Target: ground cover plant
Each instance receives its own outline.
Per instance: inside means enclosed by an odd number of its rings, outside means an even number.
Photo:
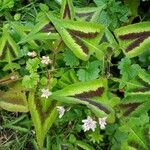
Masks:
[[[150,150],[150,56],[150,2],[137,0],[60,0],[0,0],[0,150],[7,150],[83,150]]]

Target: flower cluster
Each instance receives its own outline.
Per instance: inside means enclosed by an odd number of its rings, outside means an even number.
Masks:
[[[42,58],[41,63],[47,65],[51,63],[51,61],[49,57],[50,56],[42,56]]]
[[[89,115],[87,118],[87,119],[82,120],[82,121],[84,124],[83,123],[82,127],[84,131],[85,132],[90,130],[91,129],[93,131],[95,131],[96,127],[96,124],[97,122],[93,120]],[[106,121],[107,117],[103,117],[105,118],[99,118],[99,125],[101,129],[105,129],[106,123],[107,125]]]

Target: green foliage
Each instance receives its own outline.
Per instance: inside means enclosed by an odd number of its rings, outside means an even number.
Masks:
[[[80,81],[88,81],[96,79],[99,77],[100,67],[99,69],[100,65],[100,62],[98,61],[92,61],[94,62],[90,62],[89,65],[88,63],[85,69],[79,69],[77,73],[78,77]]]
[[[0,120],[2,123],[0,126],[0,144],[0,149],[14,149],[19,150],[24,149],[47,150],[67,149],[70,150],[74,149],[97,150],[107,149],[112,150],[148,150],[150,146],[149,130],[150,104],[150,75],[149,58],[150,36],[150,23],[145,15],[146,9],[145,4],[143,12],[142,6],[145,2],[123,0],[96,0],[92,1],[86,0],[65,0],[61,1],[51,0],[38,1],[34,0],[27,1],[11,0],[0,0],[0,95]],[[145,22],[134,23],[136,15],[145,20]]]
[[[115,34],[119,42],[121,48],[125,54],[126,55],[131,58],[139,55],[146,51],[148,51],[149,47],[150,31],[150,23],[148,22],[140,22],[142,23],[133,24],[135,25],[130,25],[123,27],[120,28],[115,30]]]
[[[140,68],[140,66],[136,64],[131,65],[131,60],[128,58],[123,58],[119,64],[118,68],[120,69],[120,74],[122,75],[122,79],[120,84],[120,88],[123,88],[126,84],[127,82],[131,82],[129,81],[133,79],[139,74]]]
[[[65,61],[67,66],[74,67],[75,67],[79,65],[79,61],[75,55],[69,50],[66,50],[64,53],[64,61]]]
[[[14,5],[14,0],[1,0],[0,3],[0,16],[2,16],[4,11],[6,11],[8,9],[12,8]]]
[[[128,18],[130,14],[129,9],[119,1],[111,0],[94,0],[94,2],[95,2],[97,6],[103,7],[103,8],[100,14],[99,15],[98,22],[103,24],[110,28],[112,30],[113,30],[118,27],[123,23],[127,22],[128,20]]]
[[[22,86],[20,82],[16,82],[15,84],[9,84],[9,89],[6,91],[4,91],[0,90],[0,107],[6,110],[14,112],[28,112],[28,107],[27,103],[25,90]]]
[[[30,75],[25,75],[22,81],[23,86],[30,89],[35,88],[35,87],[38,83],[39,79],[39,74],[38,76],[37,69],[39,68],[40,60],[37,58],[33,58],[35,59],[29,59],[26,66],[26,69],[29,71]]]

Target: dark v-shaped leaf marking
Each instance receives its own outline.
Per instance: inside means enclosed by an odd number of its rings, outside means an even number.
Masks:
[[[135,40],[130,44],[129,45],[125,50],[127,52],[128,52],[139,46],[143,41],[149,37],[150,37],[150,31],[142,31],[144,32],[134,33],[130,33],[122,35],[121,35],[118,37],[122,40],[126,40],[124,41],[129,40]]]
[[[68,1],[66,1],[65,9],[64,10],[63,18],[64,20],[67,16],[70,20],[71,18],[71,11],[68,4]]]
[[[136,109],[138,109],[136,108],[143,104],[144,103],[134,102],[134,103],[124,104],[120,104],[120,107],[123,108],[127,109],[123,114],[124,116],[128,116],[129,115]]]
[[[146,92],[150,91],[150,83],[145,82],[144,80],[138,77],[137,80],[138,82],[142,84],[143,87],[131,89],[130,91],[133,92]]]
[[[85,101],[94,106],[103,111],[107,114],[111,113],[110,112],[108,109],[99,102],[97,102],[91,99],[91,98],[103,96],[102,95],[104,91],[104,88],[103,87],[99,87],[97,90],[93,91],[84,92],[80,94],[76,94],[73,96],[72,97],[80,99],[81,101]]]
[[[82,40],[82,38],[92,39],[96,37],[98,34],[98,32],[93,33],[93,32],[86,33],[84,32],[75,30],[67,29],[67,30],[71,36],[75,41],[83,50],[84,53],[88,54],[89,53],[89,49],[88,48]]]
[[[5,45],[2,51],[2,53],[0,57],[0,59],[4,59],[6,55],[6,54],[8,50],[14,59],[15,57],[16,59],[17,55],[14,51],[12,47],[9,43],[10,42],[6,41]]]

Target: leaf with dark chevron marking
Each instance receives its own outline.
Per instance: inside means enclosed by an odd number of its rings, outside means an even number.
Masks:
[[[55,29],[55,27],[53,25],[49,20],[49,19],[43,17],[43,19],[38,22],[33,26],[27,26],[22,24],[16,23],[12,23],[13,28],[15,29],[18,34],[22,37],[20,41],[19,40],[19,44],[28,42],[29,44],[32,48],[36,48],[35,49],[39,47],[39,45],[40,41],[44,41],[48,39],[55,39],[53,40],[60,38],[60,37]]]
[[[45,104],[45,100],[41,99],[37,99],[36,100],[34,91],[30,91],[32,92],[29,92],[28,101],[29,110],[31,114],[34,127],[35,127],[36,136],[39,148],[42,149],[43,149],[43,143],[46,135],[48,131],[52,125],[55,120],[57,116],[57,108],[56,110],[58,103],[54,101],[52,102],[47,100]]]
[[[63,20],[55,18],[52,14],[47,14],[48,17],[53,24],[60,35],[62,39],[68,48],[79,58],[83,60],[87,60],[91,54],[92,54],[96,51],[100,51],[103,55],[103,52],[101,52],[98,46],[99,46],[99,42],[102,36],[104,31],[104,27],[101,25],[96,24],[92,23],[85,22],[83,21],[79,21]]]
[[[73,5],[72,0],[63,0],[62,2],[61,9],[61,13],[60,11],[61,17],[61,19],[68,19],[73,20],[74,18],[74,9]]]
[[[126,55],[130,57],[134,57],[139,55],[143,53],[145,51],[149,49],[150,45],[150,22],[141,22],[143,23],[139,23],[131,25],[130,25],[123,27],[120,28],[115,30],[115,34],[123,51],[125,54]]]
[[[150,101],[150,78],[148,73],[147,73],[143,70],[141,70],[137,77],[128,83],[126,87],[125,93],[125,97],[120,105],[121,108],[123,108],[125,117],[126,116],[139,114],[144,112],[143,111],[147,112],[149,109]]]
[[[57,100],[61,102],[75,104],[81,104],[85,105],[91,109],[97,116],[108,115],[112,113],[112,110],[111,105],[108,104],[107,97],[107,83],[105,79],[100,79],[102,80],[97,80],[85,82],[77,83],[70,85],[61,90],[54,92],[53,93],[51,97],[53,99]],[[105,99],[105,101],[102,101],[100,100]]]
[[[103,7],[85,7],[83,8],[75,8],[75,16],[77,20],[84,20],[88,22],[97,22],[98,19]]]
[[[3,61],[10,62],[18,58],[19,58],[20,54],[20,51],[18,46],[9,33],[9,26],[5,25],[3,28],[3,31],[2,36],[0,40],[1,45],[0,46],[0,61]]]
[[[8,111],[15,112],[28,112],[28,106],[27,102],[25,89],[22,87],[21,82],[16,82],[14,83],[8,83],[7,85],[9,86],[7,91],[1,91],[0,89],[0,108],[2,108]]]

